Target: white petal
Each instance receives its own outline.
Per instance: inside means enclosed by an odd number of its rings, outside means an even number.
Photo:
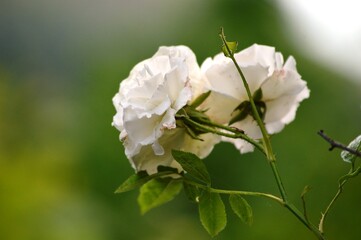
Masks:
[[[253,139],[257,140],[262,138],[262,135],[258,125],[257,124],[250,115],[243,120],[239,122],[232,124],[232,126],[245,131],[245,134]],[[233,143],[238,150],[239,150],[241,154],[253,151],[254,150],[254,146],[246,141],[241,139],[236,139],[224,137],[222,137],[222,141],[229,142]]]
[[[182,169],[174,160],[171,154],[171,149],[180,149],[184,141],[185,134],[183,130],[175,129],[171,130],[165,132],[161,138],[159,138],[159,145],[163,147],[165,153],[161,155],[156,155],[151,145],[147,145],[142,147],[139,153],[131,158],[130,157],[130,161],[137,171],[145,170],[148,174],[152,174],[157,172],[157,167],[161,165],[165,166],[169,166],[176,167],[180,170]]]
[[[149,144],[154,142],[157,136],[156,128],[159,124],[162,118],[161,116],[157,115],[153,115],[149,118],[147,117],[139,118],[136,116],[134,116],[134,114],[131,110],[127,109],[124,113],[124,125],[123,125],[126,130],[128,134],[128,139],[129,137],[132,141],[137,142],[143,145]]]
[[[160,145],[158,141],[155,141],[152,145],[152,147],[154,154],[158,156],[163,155],[164,155],[165,152],[163,147]]]
[[[207,109],[206,114],[214,121],[221,124],[226,124],[230,121],[232,112],[233,112],[236,107],[240,104],[239,100],[224,94],[218,92],[214,92],[212,91],[210,95],[207,99],[200,107],[200,109]]]
[[[266,107],[267,107],[265,119],[265,124],[270,123],[281,120],[282,118],[286,116],[295,105],[299,103],[296,102],[296,96],[290,95],[289,97],[288,95],[266,102]]]
[[[157,128],[157,129],[159,128],[162,132],[163,130],[164,129],[171,129],[176,128],[176,122],[175,118],[176,110],[175,110],[171,108],[167,110],[167,111],[164,115],[159,125],[159,126],[154,127]]]
[[[203,141],[193,139],[188,135],[185,136],[185,141],[181,150],[188,152],[194,153],[196,155],[201,158],[205,158],[206,157],[210,154],[214,147],[214,145],[220,142],[221,138],[215,134],[207,133],[208,134],[203,134],[199,136]]]
[[[258,64],[256,65],[241,68],[248,84],[250,89],[251,93],[252,94],[261,87],[262,83],[267,79],[268,72],[268,68],[262,66]],[[245,90],[242,93],[242,99],[247,99],[248,101],[248,96]]]
[[[262,86],[263,100],[267,101],[278,98],[285,95],[296,95],[300,93],[306,86],[306,82],[302,80],[296,72],[291,71],[281,70],[282,71],[277,71],[269,78],[264,82]]]
[[[284,65],[284,69],[289,70],[291,70],[297,72],[296,66],[296,62],[294,58],[291,56],[289,57],[288,58],[285,64]]]
[[[282,69],[284,61],[283,59],[283,55],[281,53],[277,52],[275,54],[275,70],[279,70]]]
[[[183,69],[175,68],[165,75],[165,83],[164,85],[166,89],[166,91],[172,101],[172,103],[176,102],[177,99],[181,90],[184,88],[187,76],[187,69]],[[186,74],[182,73],[182,71],[186,71]]]
[[[246,135],[252,138],[253,139],[260,139],[262,138],[262,134],[258,125],[256,121],[251,116],[247,116],[244,120],[237,122],[231,125],[232,126],[233,126],[244,131]]]
[[[230,61],[228,64],[222,65],[216,63],[208,69],[205,73],[212,90],[232,97],[238,99],[242,99],[245,94],[245,90],[243,84],[237,71],[234,65]]]
[[[275,67],[275,48],[273,47],[262,45],[255,44],[235,54],[235,57],[238,63],[242,66],[258,65],[259,64],[263,67],[267,68],[268,69],[270,74],[274,71]]]
[[[241,139],[234,139],[230,138],[222,137],[222,141],[229,142],[233,144],[240,152],[242,154],[255,151],[254,150],[254,146],[251,144]]]

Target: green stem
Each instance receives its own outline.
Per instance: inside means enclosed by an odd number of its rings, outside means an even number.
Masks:
[[[240,191],[232,190],[226,190],[213,188],[191,181],[184,179],[183,181],[187,182],[189,184],[196,186],[200,188],[209,190],[211,192],[223,194],[227,194],[229,195],[233,194],[237,194],[245,196],[249,196],[262,197],[270,199],[275,201],[283,206],[284,204],[283,200],[280,198],[271,194],[264,193],[260,192]]]
[[[225,190],[213,188],[185,179],[183,181],[187,182],[187,183],[203,189],[207,190],[211,192],[222,194],[237,194],[245,196],[263,197],[266,198],[270,199],[278,203],[282,206],[285,207],[292,213],[309,229],[317,236],[319,240],[325,240],[325,237],[320,233],[316,227],[309,222],[295,206],[274,195],[260,192],[241,191],[229,190]]]
[[[343,186],[347,183],[349,179],[357,176],[361,171],[361,166],[359,166],[355,171],[354,166],[354,164],[351,168],[350,172],[346,175],[340,178],[339,183],[338,190],[335,195],[330,202],[327,207],[325,211],[322,213],[321,218],[319,224],[319,230],[322,234],[324,231],[324,223],[327,216],[330,210],[334,204],[341,194],[343,190]]]
[[[324,212],[324,213],[321,214],[321,218],[319,224],[319,231],[322,233],[324,233],[324,223],[327,216],[331,208],[334,204],[342,192],[343,188],[343,186],[347,181],[348,180],[344,180],[343,182],[339,184],[339,187],[337,192],[329,204]]]
[[[267,159],[270,161],[274,161],[276,160],[272,148],[268,134],[264,124],[258,112],[251,93],[249,86],[243,73],[232,52],[229,47],[224,34],[223,29],[222,27],[220,36],[225,47],[228,52],[228,54],[235,66],[241,78],[247,93],[247,95],[251,104],[253,115],[257,123],[260,128],[263,138],[263,143],[266,151]]]
[[[184,121],[194,125],[195,126],[201,130],[207,132],[213,133],[218,135],[236,139],[236,138],[240,138],[250,143],[256,147],[262,152],[265,153],[265,151],[263,147],[256,141],[249,137],[245,134],[236,129],[211,122],[207,121],[207,125],[204,125],[193,120],[187,117],[183,117]],[[232,134],[225,132],[217,130],[216,128],[220,128],[228,131],[232,133]]]
[[[289,203],[288,198],[275,162],[276,158],[273,152],[271,142],[265,126],[258,112],[251,93],[249,86],[243,73],[241,69],[234,56],[234,53],[230,49],[224,35],[223,28],[221,28],[220,36],[225,47],[227,52],[226,56],[230,57],[234,64],[241,78],[248,96],[251,106],[254,117],[259,127],[263,137],[263,144],[266,151],[266,155],[269,162],[279,190],[281,194],[284,206],[294,215],[309,229],[321,240],[325,239],[322,233],[303,216],[303,215],[293,204]]]
[[[294,205],[289,203],[285,203],[285,207],[292,213],[312,232],[313,232],[316,237],[320,240],[326,240],[326,239],[322,232],[319,231],[318,228],[308,221],[303,215]]]
[[[277,183],[278,188],[281,194],[282,198],[285,202],[288,202],[288,198],[284,187],[277,168],[275,161],[271,161],[269,162],[273,173]]]

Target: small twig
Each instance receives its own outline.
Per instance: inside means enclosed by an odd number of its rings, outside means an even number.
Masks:
[[[324,224],[326,217],[328,214],[331,208],[334,204],[338,198],[341,194],[341,192],[342,194],[344,183],[345,185],[349,178],[347,178],[342,180],[341,181],[342,177],[339,182],[338,190],[333,198],[329,204],[326,209],[322,214],[321,212],[321,218],[319,224],[319,231],[322,233],[324,233]]]
[[[305,195],[307,194],[310,189],[311,188],[307,185],[308,186],[305,186],[301,194],[301,197],[303,209],[303,213],[306,221],[309,222],[307,214],[306,203],[305,199]]]
[[[329,151],[331,151],[336,148],[338,148],[346,151],[359,157],[361,157],[361,152],[349,148],[343,144],[336,141],[332,139],[325,134],[323,130],[320,130],[318,133],[322,138],[328,142],[331,146],[329,149]]]

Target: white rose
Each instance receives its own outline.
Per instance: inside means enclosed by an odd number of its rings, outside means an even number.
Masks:
[[[284,126],[294,120],[296,112],[300,102],[309,97],[309,90],[296,69],[296,63],[293,57],[289,57],[284,64],[282,53],[277,52],[271,47],[256,44],[234,55],[237,62],[241,68],[249,85],[252,96],[257,90],[261,89],[262,95],[257,104],[264,113],[264,123],[269,134],[279,133],[284,127]],[[243,106],[247,105],[248,97],[242,81],[239,74],[230,58],[225,57],[222,52],[213,58],[206,59],[201,68],[209,82],[209,88],[213,91],[205,104],[209,109],[207,112],[211,119],[220,123],[226,124],[238,114],[240,114],[240,110],[235,110],[241,103],[245,102]],[[245,117],[231,125],[240,129],[244,130],[247,135],[254,139],[258,139],[262,138],[261,132],[256,122],[252,116],[249,106],[247,106],[249,111]],[[223,138],[223,140],[234,143],[241,153],[253,151],[253,146],[241,139],[237,139]]]
[[[181,170],[180,165],[172,158],[171,149],[179,149],[193,152],[201,157],[208,155],[217,139],[213,141],[204,141],[194,140],[187,136],[185,130],[176,126],[175,114],[198,94],[202,92],[204,82],[194,54],[187,46],[176,46],[174,47],[160,47],[154,56],[139,63],[134,67],[130,73],[129,77],[121,82],[119,92],[113,97],[113,103],[117,112],[113,119],[112,125],[116,127],[120,132],[120,138],[123,142],[125,147],[125,153],[133,167],[137,171],[145,170],[150,174],[157,172],[158,165],[175,167]],[[204,137],[208,139],[209,135]]]

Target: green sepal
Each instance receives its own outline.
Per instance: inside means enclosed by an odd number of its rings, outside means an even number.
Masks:
[[[177,127],[184,128],[187,134],[193,139],[202,141],[204,140],[198,136],[200,135],[207,132],[195,125],[194,122],[200,123],[203,122],[208,122],[210,121],[208,116],[204,113],[205,111],[196,110],[195,108],[188,106],[186,106],[181,109],[180,109],[176,115],[176,121]]]
[[[227,49],[226,45],[222,45],[222,51],[226,57],[230,57],[235,54],[235,53],[237,50],[238,42],[234,41],[232,42],[228,42],[227,40],[228,49]],[[229,51],[227,50],[229,49]]]
[[[234,41],[226,41],[226,37],[225,37],[223,28],[221,27],[219,35],[221,38],[223,44],[222,47],[222,51],[226,57],[230,57],[234,55],[237,50],[238,42]],[[228,49],[227,47],[228,45]]]
[[[237,112],[236,113],[231,119],[228,124],[230,125],[236,122],[244,120],[248,115],[254,117],[254,115],[252,111],[251,103],[248,101],[244,101],[238,105],[234,110],[233,112]],[[261,101],[254,101],[256,108],[261,119],[264,120],[267,108],[265,102]],[[261,97],[262,94],[257,90],[258,93],[254,93],[257,95],[253,95],[257,98]]]
[[[232,209],[235,214],[240,218],[242,222],[250,226],[253,222],[253,214],[251,206],[248,203],[241,195],[233,194],[232,193],[229,197],[229,202]]]
[[[190,107],[195,109],[196,108],[202,104],[209,96],[211,93],[211,91],[209,91],[204,93],[203,93],[200,95],[189,105]]]
[[[226,227],[227,221],[226,213],[224,204],[221,198],[219,193],[215,193],[205,190],[199,198],[199,213],[201,222],[203,226],[212,237],[216,236],[220,232]]]
[[[257,101],[256,103],[255,101],[256,108],[261,119],[264,120],[267,108],[266,109],[266,104],[262,101]],[[253,117],[253,112],[252,115]]]
[[[209,186],[210,186],[211,182],[210,176],[206,167],[204,163],[199,157],[192,153],[180,151],[181,150],[172,150],[172,155],[175,160],[180,164],[186,173],[186,175],[190,175],[193,178],[204,183]]]
[[[230,125],[236,122],[244,120],[250,113],[251,111],[251,106],[249,101],[243,101],[242,103],[237,106],[234,110],[234,112],[237,111],[237,114],[233,116],[229,122],[229,126]]]
[[[252,97],[255,102],[257,101],[261,101],[263,96],[263,93],[261,88],[259,88],[259,89],[255,91]]]
[[[172,200],[175,196],[179,194],[179,193],[182,188],[182,179],[177,179],[171,178],[163,178],[153,179],[149,181],[140,188],[140,192],[138,198],[138,205],[140,206],[141,214],[144,214],[150,210]]]
[[[187,114],[187,116],[193,120],[193,121],[200,122],[208,122],[210,121],[209,117],[205,114],[205,111],[201,111],[197,110],[194,108],[190,107],[186,107],[185,110]]]

